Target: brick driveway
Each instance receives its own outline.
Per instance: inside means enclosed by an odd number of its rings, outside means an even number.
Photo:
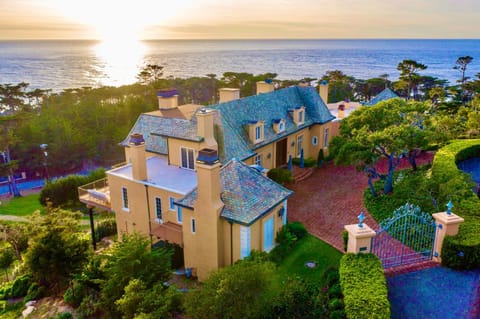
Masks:
[[[373,229],[377,228],[377,224],[366,210],[363,204],[363,192],[368,187],[367,178],[363,172],[357,172],[353,166],[336,166],[330,162],[318,169],[306,180],[286,186],[295,192],[288,200],[288,221],[298,221],[303,223],[309,232],[343,252],[342,232],[344,225],[358,223],[357,217],[362,210],[366,217],[364,222]],[[425,153],[418,159],[418,164],[431,162],[433,153]],[[408,162],[404,160],[399,167],[403,168],[409,167]],[[385,163],[380,163],[381,171],[385,168]]]

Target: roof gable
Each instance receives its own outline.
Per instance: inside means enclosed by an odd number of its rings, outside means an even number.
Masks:
[[[249,225],[254,222],[290,196],[293,192],[285,188],[244,163],[236,159],[232,159],[221,168],[220,175],[222,189],[221,198],[225,206],[221,214],[222,217],[231,221],[242,224]],[[197,198],[197,188],[175,203],[181,206],[193,209]]]
[[[235,157],[243,160],[253,155],[255,149],[275,141],[303,128],[318,123],[324,123],[334,119],[327,107],[316,91],[314,87],[290,87],[284,89],[218,104],[209,107],[220,110],[219,116],[224,133],[224,153],[221,159],[224,162]],[[249,122],[264,121],[265,125],[264,130],[264,141],[254,145],[249,138],[246,126]],[[306,110],[305,120],[303,124],[298,126],[294,122],[291,115],[293,110],[304,105]],[[274,131],[273,124],[281,119],[285,120],[285,130],[278,134]]]
[[[364,104],[367,106],[372,106],[382,101],[388,100],[394,98],[398,98],[399,96],[389,88],[385,88],[385,89],[372,99],[368,102]]]

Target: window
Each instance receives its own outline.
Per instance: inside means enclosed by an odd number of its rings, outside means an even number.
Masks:
[[[318,138],[319,137],[316,136],[312,137],[312,145],[318,145]]]
[[[175,198],[173,197],[169,197],[169,209],[173,211],[175,210],[175,206],[176,206],[174,202],[175,200]]]
[[[301,124],[304,122],[304,111],[302,110],[301,109],[298,113],[298,123]]]
[[[324,133],[324,146],[322,147],[326,148],[328,147],[329,139],[329,128],[325,128]]]
[[[255,140],[260,140],[261,138],[261,128],[260,126],[256,126],[255,129]]]
[[[249,256],[251,251],[250,246],[250,228],[246,226],[240,226],[240,258],[242,259]]]
[[[274,219],[272,215],[270,218],[265,221],[264,226],[264,246],[263,244],[264,251],[269,251],[273,248],[274,244]]]
[[[193,217],[191,220],[191,231],[194,235],[196,231],[196,227],[195,220]]]
[[[303,135],[301,135],[297,137],[297,156],[299,157],[301,156],[301,152],[303,148]]]
[[[127,189],[126,187],[122,187],[122,194],[123,210],[129,211],[128,193]]]
[[[155,197],[155,207],[156,217],[155,221],[158,223],[162,223],[163,222],[162,213],[161,198],[157,197]]]
[[[182,207],[178,206],[177,207],[177,221],[178,223],[182,223]]]
[[[255,156],[255,163],[256,165],[260,165],[261,167],[262,163],[262,156],[263,155],[259,154]]]
[[[283,120],[279,122],[278,127],[278,133],[283,132],[285,129],[285,122],[284,124]]]
[[[190,148],[181,147],[181,167],[193,170],[194,168],[194,150]]]

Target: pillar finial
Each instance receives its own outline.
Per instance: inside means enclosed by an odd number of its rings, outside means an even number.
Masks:
[[[446,213],[448,214],[446,215],[451,215],[452,213],[453,204],[451,200],[449,200],[449,201],[446,205],[447,209]]]
[[[362,228],[363,226],[363,221],[365,220],[365,216],[363,212],[363,210],[357,217],[359,222],[358,225],[358,227]]]

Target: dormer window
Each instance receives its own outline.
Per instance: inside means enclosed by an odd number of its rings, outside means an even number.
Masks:
[[[264,141],[264,122],[262,121],[250,121],[248,125],[249,127],[249,136],[252,143],[256,144]]]
[[[301,107],[296,107],[293,111],[293,120],[295,124],[296,125],[298,126],[304,124],[305,120],[305,107],[303,106],[299,106]]]
[[[286,123],[284,119],[276,119],[274,120],[273,121],[273,130],[278,134],[279,134],[285,131],[286,125]]]

